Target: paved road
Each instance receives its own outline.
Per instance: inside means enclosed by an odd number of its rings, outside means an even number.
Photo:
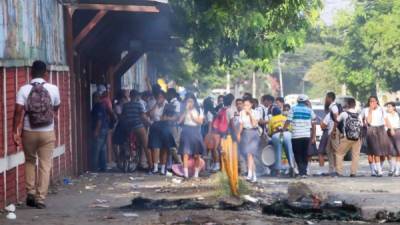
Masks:
[[[48,210],[39,210],[22,207],[17,208],[17,221],[11,221],[4,219],[5,214],[0,214],[0,224],[16,224],[20,225],[51,224],[63,225],[76,224],[86,225],[99,224],[222,224],[305,224],[306,221],[299,219],[284,218],[262,215],[259,210],[230,211],[213,209],[205,210],[157,210],[135,211],[120,208],[130,204],[132,198],[139,196],[156,199],[166,199],[181,198],[198,199],[205,202],[215,200],[218,188],[216,180],[211,178],[193,182],[186,182],[179,184],[172,182],[173,177],[149,176],[141,174],[110,174],[86,174],[77,179],[73,179],[73,185],[60,185],[52,189],[53,191],[48,200]],[[369,177],[366,163],[364,159],[361,168],[361,174],[365,177],[349,178],[312,177],[301,181],[307,183],[311,183],[318,186],[318,189],[323,190],[338,198],[352,204],[358,205],[366,218],[372,218],[375,212],[384,209],[399,211],[400,201],[400,178],[391,178],[387,177],[379,178]],[[276,196],[282,196],[286,195],[288,183],[300,181],[296,179],[291,179],[266,177],[260,179],[259,184],[250,186],[253,196],[261,197],[263,201],[273,201]],[[312,221],[316,224],[376,224],[376,222],[352,222]],[[313,167],[317,166],[314,162]]]

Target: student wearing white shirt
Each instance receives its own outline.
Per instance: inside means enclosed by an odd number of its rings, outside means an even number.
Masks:
[[[400,120],[398,112],[396,111],[396,107],[394,102],[390,102],[386,104],[387,106],[387,118],[389,122],[388,129],[388,134],[393,146],[393,155],[391,168],[389,174],[390,175],[399,176],[400,174]]]
[[[162,148],[161,144],[160,133],[160,128],[157,122],[159,122],[160,121],[163,114],[164,108],[167,103],[164,92],[160,91],[155,97],[156,101],[155,105],[149,112],[150,119],[152,123],[149,130],[148,146],[152,151],[153,173],[157,173],[159,168],[158,169],[158,164],[160,160],[160,149]],[[161,164],[161,174],[165,173],[165,164]],[[165,151],[165,149],[162,150]],[[165,152],[162,153],[165,154]]]
[[[13,136],[15,144],[19,147],[23,147],[25,156],[25,176],[27,196],[26,204],[31,207],[35,207],[41,209],[46,208],[45,201],[47,195],[50,178],[50,173],[52,162],[52,156],[56,139],[54,131],[54,117],[60,105],[60,96],[58,87],[52,84],[46,82],[48,75],[48,71],[44,62],[40,61],[35,61],[32,65],[31,74],[33,78],[30,83],[21,87],[17,93],[13,129]],[[36,177],[36,165],[37,161],[40,169]],[[37,110],[38,108],[42,111]]]
[[[189,156],[193,156],[195,160],[195,169],[194,178],[198,178],[201,169],[200,164],[201,156],[204,152],[205,148],[203,140],[201,133],[201,126],[203,123],[204,117],[202,112],[197,102],[196,98],[193,93],[188,93],[184,101],[185,110],[179,118],[178,123],[183,124],[182,129],[180,140],[179,148],[179,152],[183,157],[183,162],[184,174],[185,178],[189,178],[188,165]]]
[[[337,119],[338,122],[344,122],[344,138],[341,140],[336,152],[336,175],[342,176],[343,166],[343,160],[348,151],[351,150],[352,158],[351,172],[350,175],[351,177],[355,177],[357,173],[359,159],[361,147],[361,137],[362,119],[355,108],[356,104],[355,99],[352,98],[348,100],[348,108],[346,111],[341,113]],[[346,127],[347,124],[351,124],[352,129]]]
[[[364,123],[367,127],[367,141],[368,149],[367,153],[371,171],[371,176],[376,176],[380,177],[383,176],[381,161],[381,157],[389,156],[391,150],[390,141],[386,133],[385,126],[388,122],[385,110],[381,107],[380,107],[378,99],[376,96],[370,96],[368,102],[367,108],[365,108],[362,116],[364,120]]]
[[[251,99],[244,99],[244,103],[243,108],[239,115],[240,129],[241,132],[238,136],[239,144],[239,148],[242,153],[247,156],[247,160],[248,172],[247,180],[252,182],[256,182],[257,180],[255,163],[254,162],[254,156],[258,150],[260,139],[258,132],[258,123],[260,118],[258,114],[252,107]]]

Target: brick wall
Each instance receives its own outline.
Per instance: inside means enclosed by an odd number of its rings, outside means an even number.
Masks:
[[[14,144],[12,138],[12,126],[16,92],[19,88],[30,80],[28,67],[13,67],[9,68],[0,68],[0,88],[1,92],[0,96],[0,208],[5,205],[15,202],[24,201],[25,195],[24,170],[24,166],[21,155],[22,149],[17,149]],[[69,72],[65,71],[50,71],[49,82],[58,86],[60,90],[61,100],[61,105],[57,117],[58,122],[55,129],[57,138],[56,147],[54,152],[53,165],[51,175],[53,181],[68,175],[72,174],[72,164],[71,137],[70,114],[71,110],[70,101],[70,79]],[[6,171],[2,171],[2,166],[7,165]]]

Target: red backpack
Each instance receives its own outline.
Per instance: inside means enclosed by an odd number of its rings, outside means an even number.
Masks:
[[[227,107],[224,107],[219,110],[219,111],[212,123],[212,127],[216,130],[221,133],[227,133],[228,129],[229,122],[227,116]]]

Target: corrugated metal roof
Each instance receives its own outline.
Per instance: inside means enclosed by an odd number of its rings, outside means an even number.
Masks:
[[[18,66],[29,65],[33,61],[39,59],[43,60],[52,65],[66,65],[64,33],[63,8],[56,0],[2,0],[0,3],[0,66]]]

